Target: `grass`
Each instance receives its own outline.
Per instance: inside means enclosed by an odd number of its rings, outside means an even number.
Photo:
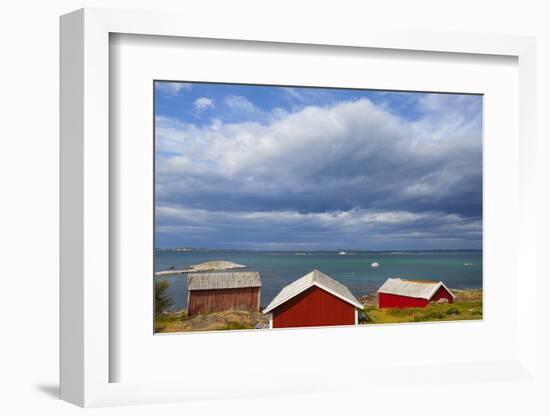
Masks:
[[[433,303],[424,308],[398,308],[378,309],[376,293],[371,294],[361,299],[368,324],[446,321],[471,320],[480,320],[483,316],[482,293],[481,289],[451,289],[455,296],[454,304],[444,304]],[[234,310],[194,316],[190,317],[183,311],[163,313],[155,319],[155,332],[179,332],[254,329],[259,322],[267,322],[267,317],[260,312],[238,311]]]
[[[255,327],[238,322],[228,322],[228,323],[220,327],[215,329],[216,330],[235,330],[248,329],[252,329]]]
[[[155,323],[155,332],[163,332],[161,333],[174,332],[207,331],[232,330],[254,329],[258,323],[267,321],[267,317],[259,312],[254,312],[234,310],[225,311],[207,314],[203,314],[189,317],[185,312],[170,313],[166,313],[156,318]]]
[[[164,313],[159,316],[155,317],[155,332],[165,332],[167,328],[174,325],[179,326],[179,324],[183,323],[189,320],[189,318],[185,311],[182,311],[174,313]]]
[[[482,319],[482,300],[466,301],[462,301],[458,300],[451,304],[430,304],[424,308],[398,308],[378,309],[376,305],[369,305],[365,306],[364,311],[367,317],[367,324],[395,323],[414,322],[450,321],[461,320],[478,320]]]

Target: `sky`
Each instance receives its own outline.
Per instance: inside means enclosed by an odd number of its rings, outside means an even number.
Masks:
[[[155,81],[155,239],[157,248],[178,247],[267,250],[393,250],[482,249],[482,95],[470,95],[362,90],[172,82]]]

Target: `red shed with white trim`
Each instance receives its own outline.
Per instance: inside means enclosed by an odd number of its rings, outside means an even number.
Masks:
[[[378,290],[378,308],[394,308],[425,307],[431,302],[441,301],[443,299],[449,303],[453,303],[454,296],[450,290],[441,281],[423,280],[408,280],[397,278],[389,278]]]
[[[353,295],[348,288],[327,275],[318,270],[314,270],[285,287],[281,291],[262,313],[271,314],[270,321],[270,328],[299,327],[349,325],[358,324],[358,311],[364,309],[362,305]]]

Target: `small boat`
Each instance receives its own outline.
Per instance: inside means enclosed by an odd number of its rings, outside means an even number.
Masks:
[[[349,254],[345,251],[341,251],[337,254],[342,255],[346,255]]]
[[[380,264],[378,262],[374,262],[370,264],[371,268],[376,268],[380,267]]]
[[[473,263],[467,262],[466,263],[465,261],[464,266],[473,266]]]

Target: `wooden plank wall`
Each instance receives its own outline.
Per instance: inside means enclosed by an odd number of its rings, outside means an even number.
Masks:
[[[322,326],[343,325],[355,325],[355,307],[331,294],[315,286],[313,286],[305,291],[284,303],[273,311],[273,328],[296,327]]]
[[[191,290],[189,294],[188,314],[193,315],[230,310],[236,310],[259,311],[259,300],[260,288],[238,288],[236,289],[198,290]]]
[[[381,308],[412,308],[410,307],[421,308],[426,307],[429,303],[427,299],[417,298],[392,294],[384,293],[378,293],[378,307]]]

